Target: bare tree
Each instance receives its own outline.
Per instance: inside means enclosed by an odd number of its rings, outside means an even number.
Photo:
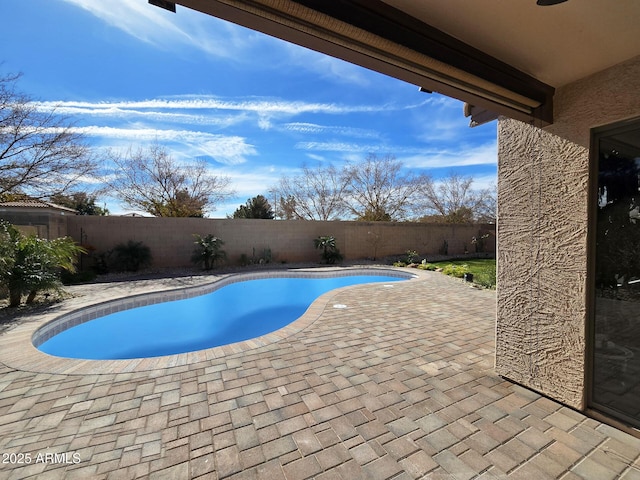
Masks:
[[[381,158],[374,154],[369,154],[365,160],[351,165],[346,170],[349,183],[349,194],[345,198],[346,207],[358,220],[379,221],[401,220],[407,218],[413,209],[421,178],[411,173],[402,174],[402,163],[392,155],[387,155]]]
[[[442,221],[448,223],[459,223],[482,222],[488,223],[495,222],[496,216],[496,200],[495,189],[486,189],[476,190],[472,189],[473,178],[460,175],[452,172],[446,177],[437,182],[429,177],[424,177],[421,187],[421,200],[420,205],[425,215],[423,219]]]
[[[106,181],[121,200],[131,208],[142,210],[155,216],[168,217],[203,217],[206,211],[215,210],[215,204],[226,199],[235,193],[229,188],[230,181],[228,177],[214,175],[205,161],[197,161],[190,164],[183,164],[174,159],[164,147],[154,144],[146,149],[130,150],[124,155],[111,152],[111,158],[116,167],[115,175]]]
[[[16,85],[21,75],[7,75],[0,77],[0,197],[13,194],[25,194],[35,198],[42,198],[64,193],[96,169],[96,163],[82,137],[73,128],[64,117],[57,114],[55,108],[44,110],[29,96],[19,91]]]
[[[304,165],[301,175],[293,177],[282,177],[277,187],[274,188],[280,198],[279,210],[284,218],[291,219],[322,220],[326,221],[338,219],[345,211],[345,206],[343,200],[348,188],[348,178],[344,171],[340,171],[331,165],[326,166],[318,165],[315,169]]]

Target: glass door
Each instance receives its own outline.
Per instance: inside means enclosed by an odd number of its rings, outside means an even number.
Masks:
[[[595,284],[591,332],[591,382],[590,403],[592,407],[633,425],[640,426],[640,120],[595,131],[593,147],[597,152],[597,195],[595,213],[595,237],[592,243],[596,253],[593,268]]]

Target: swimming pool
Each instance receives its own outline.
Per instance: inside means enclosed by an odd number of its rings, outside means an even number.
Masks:
[[[59,357],[98,360],[154,357],[196,351],[259,337],[282,328],[299,318],[320,295],[337,288],[357,284],[400,281],[409,278],[396,272],[383,271],[379,272],[350,272],[338,276],[334,273],[323,278],[303,278],[291,273],[268,278],[246,280],[241,277],[214,284],[206,294],[199,290],[186,294],[187,298],[165,301],[161,299],[150,305],[143,295],[115,313],[108,306],[91,316],[76,316],[75,320],[46,325],[34,334],[33,344],[42,352]],[[305,277],[317,277],[306,272]]]

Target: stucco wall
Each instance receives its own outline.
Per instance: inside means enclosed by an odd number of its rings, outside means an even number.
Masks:
[[[499,374],[549,395],[580,410],[585,407],[585,361],[587,309],[587,259],[589,159],[590,132],[593,128],[640,115],[640,56],[629,61],[559,89],[554,97],[555,123],[544,130],[511,119],[500,119],[498,130],[498,281],[498,298],[496,352],[496,369]]]
[[[499,142],[498,298],[496,365],[498,373],[577,407],[581,406],[583,389],[583,373],[586,265],[588,149],[517,121],[501,120],[498,128]]]
[[[336,238],[338,247],[347,260],[402,254],[407,250],[415,250],[422,255],[437,254],[444,241],[448,242],[449,254],[464,254],[465,247],[471,252],[475,252],[471,240],[481,229],[491,233],[486,243],[486,252],[495,252],[495,225],[442,225],[409,223],[365,222],[327,222],[224,219],[115,217],[68,216],[68,234],[78,241],[95,247],[98,252],[103,252],[129,240],[144,242],[152,251],[155,266],[170,267],[191,265],[190,260],[194,241],[193,234],[205,235],[211,233],[221,238],[225,243],[224,248],[230,262],[237,262],[242,253],[251,257],[254,248],[258,257],[265,248],[271,248],[274,262],[314,262],[319,260],[319,252],[313,247],[313,239],[322,235],[331,235]]]

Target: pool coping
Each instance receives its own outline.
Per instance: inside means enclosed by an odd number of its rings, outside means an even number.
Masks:
[[[388,267],[335,267],[331,268],[305,268],[229,274],[206,284],[139,293],[117,297],[106,301],[96,301],[80,307],[74,307],[60,313],[45,314],[33,322],[24,322],[0,336],[0,362],[14,369],[43,373],[64,374],[108,374],[141,372],[189,365],[273,344],[307,328],[318,319],[333,297],[347,289],[358,288],[368,284],[361,284],[342,287],[327,292],[317,298],[299,318],[282,328],[264,335],[244,341],[197,351],[164,356],[123,360],[88,360],[57,357],[42,352],[36,348],[53,335],[68,328],[104,315],[142,306],[189,298],[210,293],[226,285],[249,280],[290,277],[303,278],[324,278],[340,276],[352,276],[377,272],[410,280],[420,278],[415,273]]]

